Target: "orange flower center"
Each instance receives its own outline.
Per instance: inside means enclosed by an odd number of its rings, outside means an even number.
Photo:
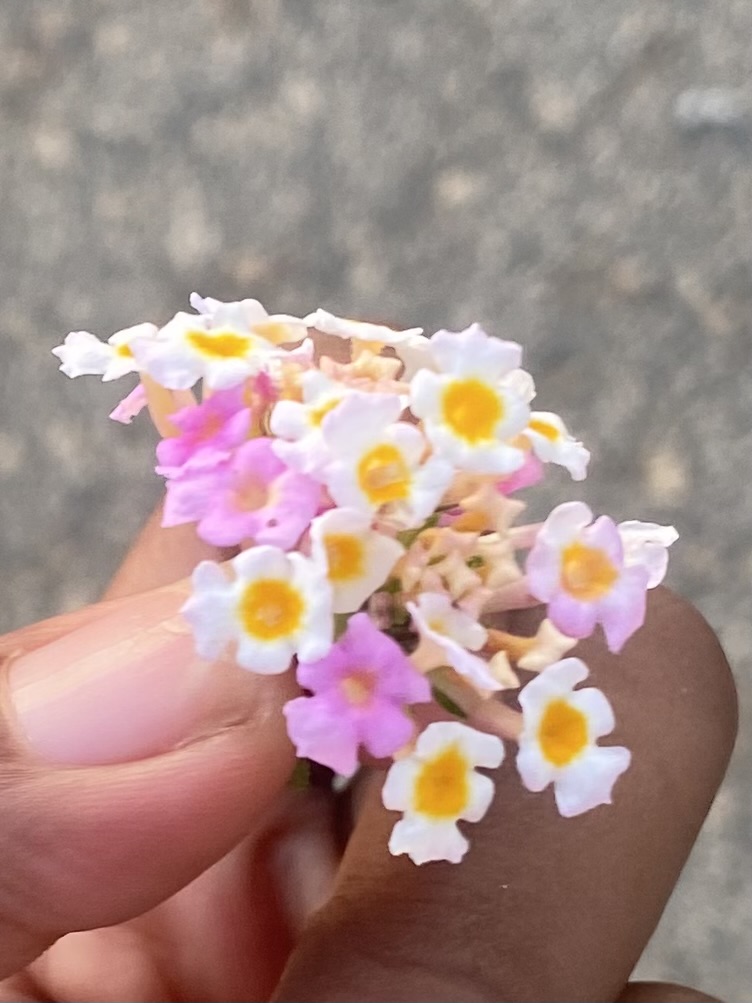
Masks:
[[[576,541],[564,548],[562,553],[561,582],[564,589],[576,599],[583,601],[594,601],[607,594],[618,577],[618,570],[602,549],[588,546]]]
[[[458,817],[466,807],[470,799],[470,764],[458,746],[453,744],[425,763],[415,781],[413,800],[415,811],[436,820],[442,820]]]
[[[557,767],[566,766],[579,755],[588,744],[588,732],[586,716],[563,699],[556,699],[549,703],[541,720],[538,733],[538,737],[543,754],[548,761]]]

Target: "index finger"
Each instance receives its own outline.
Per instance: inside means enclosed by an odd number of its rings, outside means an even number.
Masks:
[[[521,788],[511,755],[496,776],[496,799],[484,821],[472,828],[470,851],[461,865],[433,864],[419,868],[386,852],[388,837],[397,817],[380,806],[381,777],[374,778],[348,848],[333,899],[317,916],[295,952],[274,998],[277,1002],[297,1000],[616,1000],[663,910],[723,776],[734,739],[736,723],[735,691],[725,658],[711,630],[695,610],[666,590],[654,590],[646,624],[617,660],[596,641],[583,643],[577,653],[588,663],[595,684],[605,680],[619,723],[619,737],[633,750],[633,765],[616,788],[614,805],[569,820],[558,816],[549,791],[535,795]]]

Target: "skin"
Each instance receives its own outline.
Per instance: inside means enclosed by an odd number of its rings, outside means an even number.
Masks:
[[[290,692],[279,678],[265,680],[242,714],[208,723],[204,731],[174,750],[133,763],[65,770],[39,761],[20,740],[6,699],[0,727],[0,781],[2,785],[0,915],[0,1001],[45,1000],[350,1000],[554,1000],[689,1001],[714,999],[688,989],[652,983],[627,984],[630,973],[660,917],[725,771],[736,729],[736,696],[727,663],[711,630],[693,608],[664,589],[652,592],[647,623],[616,660],[599,641],[587,641],[577,651],[614,704],[619,731],[612,737],[633,749],[633,768],[616,784],[614,805],[568,821],[556,815],[550,791],[529,795],[515,778],[511,754],[497,776],[497,794],[486,820],[469,828],[472,848],[461,867],[441,864],[419,868],[385,851],[393,816],[379,805],[380,776],[374,772],[357,790],[358,811],[342,857],[334,807],[319,791],[293,792],[285,787],[291,760],[278,709]],[[123,598],[185,577],[201,557],[219,556],[182,529],[162,531],[153,517],[107,592],[111,602],[11,634],[0,643],[8,667],[19,654],[120,608]],[[511,629],[532,631],[537,613],[515,615]]]

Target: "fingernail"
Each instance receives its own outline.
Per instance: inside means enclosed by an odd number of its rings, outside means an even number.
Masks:
[[[111,611],[64,637],[19,657],[10,667],[9,685],[20,731],[29,746],[47,762],[68,765],[98,765],[132,761],[157,755],[222,726],[222,722],[237,721],[253,706],[258,679],[230,664],[209,664],[194,653],[192,634],[178,612],[188,593],[188,586],[179,585],[121,600]]]

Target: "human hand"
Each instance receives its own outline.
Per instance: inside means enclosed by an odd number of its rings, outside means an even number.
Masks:
[[[581,645],[594,677],[609,671],[609,689],[624,736],[633,751],[633,768],[620,782],[615,805],[572,820],[560,819],[549,799],[528,794],[514,780],[509,762],[500,770],[494,807],[474,831],[473,847],[461,868],[439,863],[419,868],[385,850],[392,817],[379,804],[379,783],[359,782],[355,825],[340,860],[333,804],[319,791],[291,791],[286,785],[293,762],[279,709],[291,694],[288,677],[251,677],[227,662],[209,667],[197,663],[177,613],[187,591],[170,584],[186,575],[209,550],[186,530],[161,530],[153,518],[112,585],[109,602],[10,634],[1,643],[6,683],[0,756],[2,868],[0,886],[0,1001],[39,1000],[494,1000],[703,1000],[689,990],[624,986],[665,905],[723,774],[735,733],[735,698],[727,666],[715,639],[697,613],[666,591],[656,590],[646,625],[616,662],[595,640]]]

